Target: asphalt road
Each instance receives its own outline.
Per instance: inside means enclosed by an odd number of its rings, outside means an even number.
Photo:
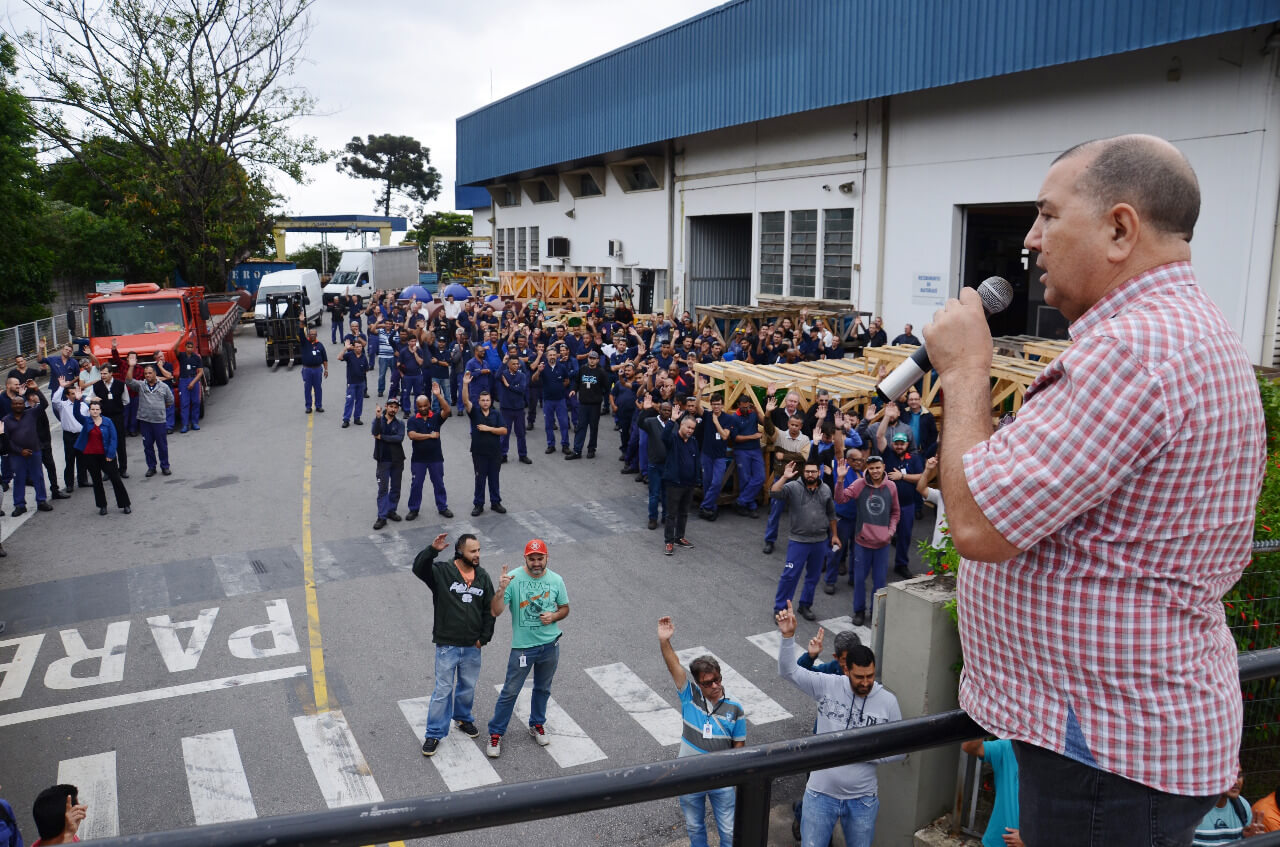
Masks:
[[[663,557],[661,532],[646,529],[643,487],[618,472],[615,431],[606,425],[598,459],[572,462],[544,454],[540,415],[529,448],[534,465],[506,464],[501,475],[506,515],[469,516],[472,480],[464,422],[444,426],[447,484],[455,520],[443,521],[428,502],[420,520],[371,531],[376,516],[369,401],[364,427],[341,429],[342,368],[332,367],[323,414],[304,415],[299,369],[267,370],[253,330],[240,329],[237,376],[210,396],[201,432],[170,437],[172,476],[144,479],[140,440],[130,439],[132,515],[98,516],[88,489],[55,504],[56,511],[0,520],[7,556],[0,565],[0,728],[0,795],[12,802],[28,841],[36,838],[29,807],[39,790],[58,781],[74,781],[89,795],[91,811],[82,836],[152,831],[192,825],[201,819],[297,813],[381,797],[387,800],[455,790],[469,784],[520,782],[673,758],[680,721],[653,720],[654,695],[675,711],[679,701],[657,650],[656,620],[667,613],[676,621],[676,649],[706,647],[726,663],[728,695],[748,700],[749,745],[811,732],[814,704],[778,677],[769,649],[771,603],[785,545],[770,557],[760,553],[764,522],[726,514],[713,524],[693,518],[687,534],[697,547]],[[540,749],[514,716],[500,760],[489,761],[455,729],[448,742],[453,755],[424,759],[413,724],[433,686],[430,593],[409,571],[413,555],[438,532],[478,532],[483,565],[496,577],[504,563],[517,568],[524,542],[537,534],[550,544],[550,567],[565,577],[571,605],[553,690],[552,745]],[[675,799],[493,831],[437,838],[435,844],[499,844],[512,838],[554,843],[658,845],[684,839],[683,820]],[[485,655],[474,713],[483,734],[505,672],[511,625],[504,616]],[[308,504],[323,677],[312,657],[304,573],[304,504]],[[818,592],[815,610],[821,620],[850,615],[850,589],[842,584],[834,597]],[[775,803],[787,802],[803,789],[799,777],[775,783]],[[802,620],[799,636],[807,639],[817,627]]]

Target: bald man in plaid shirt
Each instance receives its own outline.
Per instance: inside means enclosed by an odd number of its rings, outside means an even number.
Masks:
[[[1251,364],[1230,323],[1194,280],[1189,244],[1199,211],[1199,184],[1186,158],[1168,142],[1148,136],[1124,136],[1077,145],[1053,162],[1038,196],[1038,218],[1024,241],[1044,273],[1047,300],[1068,318],[1073,345],[1032,384],[1015,421],[992,433],[989,378],[992,343],[978,296],[968,288],[938,312],[924,336],[944,389],[946,422],[941,458],[942,486],[952,536],[963,558],[958,587],[961,636],[965,658],[960,704],[985,728],[1013,742],[1020,770],[1021,836],[1028,846],[1191,844],[1196,823],[1235,780],[1242,714],[1235,649],[1220,600],[1249,562],[1254,515],[1265,457],[1262,409]],[[1202,461],[1203,444],[1232,444],[1232,469],[1208,486],[1186,484]]]

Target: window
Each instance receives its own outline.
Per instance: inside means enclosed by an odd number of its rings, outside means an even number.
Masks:
[[[518,230],[518,244],[516,256],[519,270],[526,270],[528,266],[526,262],[527,252],[527,228],[521,226]]]
[[[513,227],[506,230],[507,252],[506,270],[511,271],[517,270],[517,258],[515,254],[516,244],[516,229]]]
[[[506,270],[506,254],[505,229],[498,228],[496,234],[495,265],[495,270],[500,271]]]
[[[556,201],[558,197],[559,181],[557,174],[539,176],[520,182],[521,186],[531,202],[536,204]]]
[[[564,172],[562,175],[565,187],[574,198],[590,197],[603,195],[605,190],[605,168],[601,166],[590,166]]]
[[[789,295],[798,297],[816,297],[817,226],[817,210],[799,210],[791,212],[790,258],[790,284]]]
[[[529,227],[529,268],[537,270],[540,264],[540,238],[539,227]]]
[[[620,269],[620,283],[625,286],[631,287],[633,283],[633,277],[632,268],[625,267]]]
[[[634,191],[654,189],[659,188],[659,184],[647,165],[642,163],[622,167],[620,183],[624,186],[624,191]]]
[[[853,210],[849,208],[843,209],[829,209],[824,211],[823,254],[823,298],[846,301],[851,298],[851,283],[853,236]]]
[[[783,295],[783,277],[785,242],[785,220],[783,212],[765,212],[760,215],[761,230],[760,241],[760,294]]]
[[[579,183],[579,189],[576,196],[581,197],[594,196],[598,196],[603,193],[596,181],[591,174],[586,173],[578,175]]]
[[[156,299],[119,302],[93,305],[91,320],[95,333],[104,336],[146,334],[165,332],[179,332],[184,328],[183,311],[180,301],[176,299]]]
[[[521,202],[519,190],[518,186],[505,184],[494,184],[486,187],[489,192],[494,203],[499,207],[506,207],[519,206]]]

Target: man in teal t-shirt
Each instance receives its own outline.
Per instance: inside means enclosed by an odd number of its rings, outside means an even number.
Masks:
[[[546,746],[551,740],[544,727],[551,685],[558,663],[558,642],[562,633],[557,623],[569,614],[568,596],[562,578],[547,568],[548,553],[545,541],[533,539],[526,544],[524,552],[525,566],[511,574],[503,565],[501,579],[491,605],[491,614],[497,619],[508,606],[512,612],[513,634],[506,678],[489,725],[490,742],[486,752],[491,759],[501,754],[501,739],[505,733],[518,696],[531,669],[535,673],[529,720],[529,732],[539,745]]]
[[[961,745],[964,752],[983,759],[992,766],[995,786],[995,798],[993,808],[982,841],[983,847],[1024,847],[1019,832],[1019,782],[1017,761],[1010,740],[972,740]]]

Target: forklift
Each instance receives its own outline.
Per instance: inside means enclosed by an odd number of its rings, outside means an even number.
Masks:
[[[263,323],[266,341],[266,366],[277,365],[301,364],[301,349],[306,340],[302,292],[268,294],[265,299],[266,318]]]

